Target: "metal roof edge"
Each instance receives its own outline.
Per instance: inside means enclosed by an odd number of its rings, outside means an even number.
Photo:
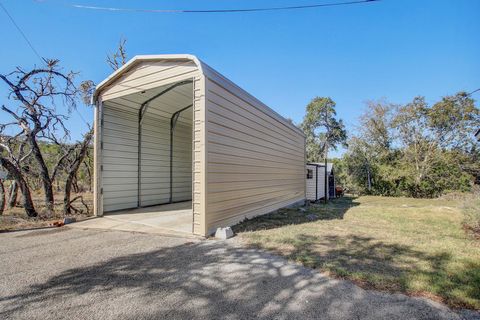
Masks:
[[[209,78],[220,77],[248,95],[253,99],[273,112],[277,116],[284,120],[286,125],[290,127],[304,137],[306,136],[302,130],[290,122],[276,111],[242,88],[219,72],[202,61],[194,55],[190,54],[161,54],[159,55],[136,55],[125,64],[117,70],[116,70],[96,86],[92,99],[92,104],[95,104],[101,91],[107,86],[116,80],[121,77],[121,75],[140,63],[145,61],[166,60],[170,59],[173,60],[191,60],[196,64],[201,74]]]
[[[94,103],[97,100],[98,96],[102,89],[119,78],[122,74],[126,72],[138,64],[145,61],[166,60],[170,59],[173,60],[179,59],[190,60],[194,62],[197,66],[203,75],[203,63],[196,56],[189,54],[162,54],[160,55],[136,55],[131,59],[124,65],[116,70],[105,79],[96,86],[94,93],[92,98]]]

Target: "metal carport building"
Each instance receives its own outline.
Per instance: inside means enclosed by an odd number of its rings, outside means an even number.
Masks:
[[[94,198],[95,214],[99,216],[120,210],[148,207],[181,202],[190,206],[191,232],[203,236],[211,234],[218,227],[230,226],[244,219],[273,211],[305,200],[305,137],[299,129],[254,97],[192,55],[148,55],[135,57],[97,86],[94,96],[95,110],[95,177]]]

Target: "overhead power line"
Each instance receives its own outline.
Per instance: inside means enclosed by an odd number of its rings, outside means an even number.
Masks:
[[[0,6],[3,10],[12,23],[21,35],[31,49],[34,53],[42,62],[43,63],[45,62],[29,40],[26,35],[15,21],[8,11],[0,1]]]
[[[96,10],[102,11],[121,12],[155,13],[234,13],[251,12],[274,11],[289,10],[308,9],[324,7],[342,6],[369,3],[382,1],[380,0],[359,0],[357,1],[336,2],[328,3],[320,3],[308,5],[289,6],[277,7],[268,7],[236,9],[208,9],[200,10],[178,9],[154,9],[132,8],[113,7],[91,6],[76,4],[70,4],[73,8]]]
[[[15,27],[22,36],[25,41],[33,52],[38,58],[41,62],[43,64],[47,63],[45,62],[47,61],[43,58],[42,58],[38,51],[36,50],[32,43],[17,23],[13,17],[2,3],[0,1],[0,6]],[[85,119],[81,114],[75,107],[74,109],[77,113],[83,122],[89,126],[88,122]],[[55,77],[54,79],[57,83],[58,85],[58,82]]]
[[[474,90],[467,94],[467,96],[470,96],[475,93],[479,91],[480,91],[480,88],[479,88],[475,90]]]

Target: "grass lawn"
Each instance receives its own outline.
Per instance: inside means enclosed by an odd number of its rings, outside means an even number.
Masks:
[[[462,204],[460,200],[418,199],[365,196],[357,198],[346,197],[334,200],[327,205],[314,204],[305,212],[295,209],[283,209],[275,213],[248,220],[234,227],[240,238],[249,245],[269,250],[310,267],[315,268],[337,277],[349,279],[364,287],[424,296],[443,302],[452,307],[463,307],[480,310],[480,242],[467,234],[462,228],[463,215],[461,211]]]

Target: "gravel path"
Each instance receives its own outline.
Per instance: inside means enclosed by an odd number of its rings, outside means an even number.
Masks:
[[[288,262],[281,258],[256,250],[243,248],[234,240],[225,241],[198,241],[147,234],[116,231],[86,230],[66,228],[0,234],[0,319],[184,319],[413,319],[463,319],[460,315],[437,303],[425,299],[408,297],[398,294],[394,295],[364,290],[347,281],[333,280],[319,273]],[[477,314],[468,312],[468,318],[473,319]]]

